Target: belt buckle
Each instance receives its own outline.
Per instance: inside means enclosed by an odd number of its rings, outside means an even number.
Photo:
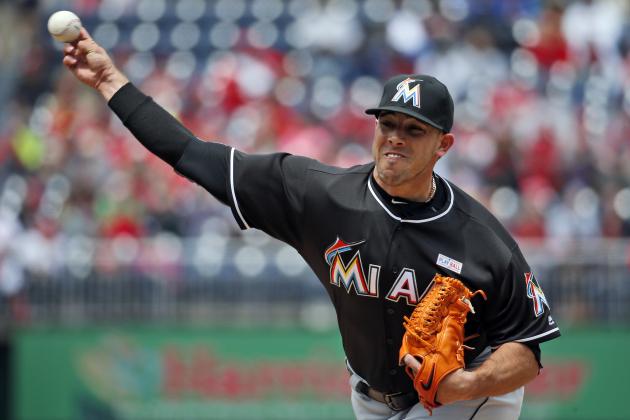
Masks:
[[[401,407],[396,404],[394,400],[394,397],[398,397],[398,396],[402,395],[402,392],[396,392],[398,393],[385,394],[384,397],[386,405],[391,409],[397,411],[399,411],[405,408],[407,407]]]

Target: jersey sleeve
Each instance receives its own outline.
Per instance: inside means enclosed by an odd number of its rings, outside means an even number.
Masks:
[[[504,278],[496,284],[495,292],[488,296],[488,309],[484,315],[488,341],[491,346],[495,347],[507,342],[515,341],[530,345],[553,339],[560,335],[559,329],[550,314],[549,304],[534,274],[516,246]]]
[[[302,220],[304,196],[307,186],[307,177],[308,169],[313,161],[307,158],[281,153],[262,155],[251,155],[232,149],[230,153],[228,169],[228,200],[234,216],[241,229],[256,228],[265,232],[276,238],[295,246],[299,243]]]
[[[196,138],[192,138],[188,143],[182,156],[174,167],[176,172],[201,186],[209,192],[216,198],[224,204],[228,204],[227,179],[228,158],[230,149],[229,147],[219,143],[201,141]]]

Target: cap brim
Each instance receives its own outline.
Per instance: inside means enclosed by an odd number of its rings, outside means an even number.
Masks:
[[[381,107],[365,109],[365,113],[369,115],[373,115],[377,116],[383,111],[388,111],[401,113],[410,116],[428,124],[442,131],[445,131],[443,127],[437,124],[428,118],[418,113],[412,111],[407,108],[398,107],[394,106],[383,106]]]

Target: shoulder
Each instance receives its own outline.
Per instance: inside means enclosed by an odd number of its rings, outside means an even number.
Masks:
[[[231,158],[240,165],[267,166],[279,165],[283,167],[292,168],[298,168],[316,175],[318,174],[335,176],[339,176],[355,174],[364,174],[369,173],[373,167],[373,163],[364,164],[346,168],[339,167],[326,164],[309,157],[282,152],[278,152],[265,154],[251,154],[240,151],[236,149],[231,149]]]
[[[250,185],[266,185],[277,181],[286,187],[296,191],[303,191],[306,195],[319,194],[323,192],[342,191],[348,191],[355,190],[366,181],[373,167],[372,163],[345,168],[329,165],[308,157],[286,153],[254,154],[249,154],[232,149],[230,164],[230,176],[236,178],[242,183],[246,183]]]
[[[284,158],[288,166],[298,167],[304,170],[306,178],[312,186],[317,185],[321,185],[327,187],[334,185],[355,185],[364,184],[367,177],[371,174],[374,164],[370,163],[354,166],[346,168],[337,166],[329,165],[313,159],[301,156],[291,155],[285,155]]]
[[[512,251],[517,247],[517,243],[502,223],[481,203],[476,199],[451,182],[446,180],[450,186],[453,192],[454,200],[454,211],[456,215],[465,219],[473,235],[483,235],[482,237],[490,237],[495,239],[497,243]]]
[[[353,166],[348,168],[344,168],[340,167],[327,165],[317,161],[313,161],[313,165],[308,169],[316,173],[319,173],[323,175],[338,176],[351,175],[349,176],[355,175],[362,176],[366,174],[370,174],[373,168],[373,163],[369,163],[360,165]]]
[[[347,168],[327,165],[320,162],[314,162],[309,168],[306,175],[307,183],[307,190],[306,195],[319,201],[325,197],[329,197],[335,202],[341,201],[347,204],[346,201],[352,203],[364,196],[367,188],[367,181],[373,168],[373,164],[369,164],[359,165]]]

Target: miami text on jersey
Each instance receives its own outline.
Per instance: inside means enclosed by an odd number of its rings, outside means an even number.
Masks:
[[[337,237],[334,243],[325,250],[324,257],[330,268],[330,284],[339,287],[343,286],[349,294],[353,288],[357,295],[371,297],[379,297],[379,292],[378,288],[381,266],[369,263],[367,276],[365,275],[359,249],[346,263],[341,257],[341,254],[350,251],[354,247],[364,243],[365,241],[347,243]],[[418,303],[419,295],[416,281],[415,270],[408,268],[403,268],[387,294],[386,299],[397,302],[403,297],[408,305],[414,306]]]
[[[533,307],[536,318],[544,313],[544,306],[549,307],[547,300],[542,290],[538,284],[533,274],[529,272],[524,274],[526,284],[527,296],[533,300]]]

